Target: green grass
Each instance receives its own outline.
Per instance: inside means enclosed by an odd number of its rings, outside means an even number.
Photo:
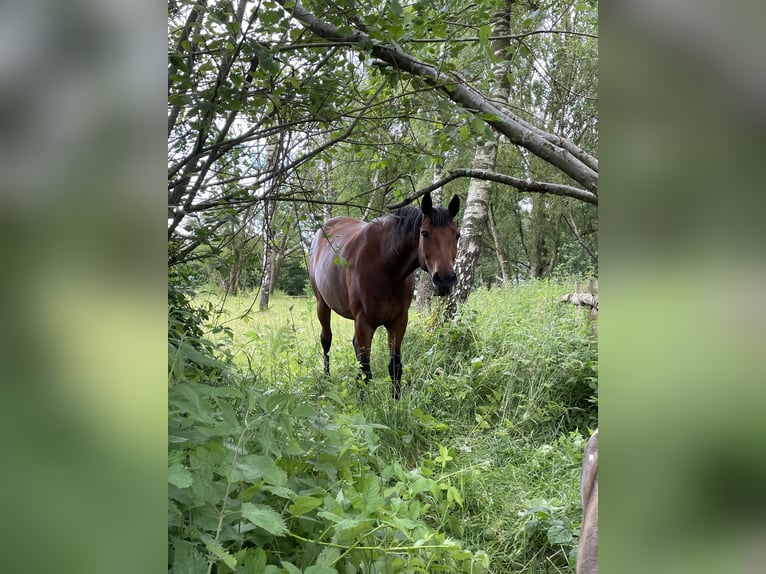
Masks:
[[[475,291],[456,318],[434,328],[434,316],[421,316],[412,309],[403,348],[404,386],[400,402],[391,398],[385,330],[379,328],[373,343],[372,362],[373,376],[365,403],[358,402],[356,378],[359,369],[351,345],[354,324],[333,314],[334,341],[331,356],[332,377],[324,378],[314,300],[274,294],[268,311],[258,312],[256,294],[244,294],[222,301],[215,291],[199,293],[195,303],[221,309],[211,327],[211,335],[227,342],[239,368],[265,388],[289,392],[319,403],[328,401],[351,416],[363,415],[366,422],[378,426],[375,453],[381,475],[393,464],[433,477],[450,496],[460,500],[447,512],[437,504],[428,519],[434,528],[490,555],[489,573],[574,572],[573,552],[581,515],[579,499],[579,468],[584,440],[596,425],[597,348],[582,310],[558,302],[574,283],[537,281],[518,287]]]

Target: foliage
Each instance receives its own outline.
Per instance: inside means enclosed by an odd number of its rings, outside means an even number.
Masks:
[[[446,516],[463,504],[463,497],[446,472],[428,468],[407,469],[397,462],[383,465],[378,457],[380,425],[366,421],[361,413],[347,412],[340,397],[328,391],[322,399],[312,394],[272,388],[264,378],[234,376],[228,367],[212,357],[180,352],[181,346],[176,345],[170,354],[168,483],[169,487],[169,556],[171,572],[305,572],[309,573],[446,571],[457,572],[484,572],[489,565],[487,553],[470,550],[442,530],[434,517]],[[189,329],[184,336],[190,347],[222,352],[222,344],[205,340],[198,329]],[[183,310],[197,326],[205,315],[187,306]],[[189,299],[176,299],[173,303],[183,305]],[[180,310],[172,310],[171,317],[180,316]]]
[[[490,118],[454,103],[419,77],[374,64],[369,45],[353,47],[318,37],[286,13],[281,2],[270,0],[261,3],[178,0],[168,3],[168,177],[169,259],[172,265],[205,257],[215,260],[202,269],[209,279],[237,277],[243,289],[255,288],[261,279],[265,243],[282,256],[305,252],[311,236],[325,216],[345,214],[372,218],[391,204],[452,168],[467,167],[477,142],[499,139],[499,171],[532,180],[571,183],[557,168],[505,140],[486,126]],[[514,3],[509,79],[513,95],[508,111],[552,134],[569,138],[574,144],[591,153],[597,148],[597,21],[595,1],[566,2],[557,0],[547,3]],[[447,73],[457,73],[478,89],[487,90],[493,78],[489,23],[502,3],[493,0],[476,3],[467,11],[462,3],[396,2],[331,4],[307,1],[302,4],[344,33],[364,29],[372,41],[385,43]],[[565,273],[581,273],[588,259],[561,218],[564,214],[592,241],[596,209],[567,198],[548,197],[534,204],[544,215],[537,219],[518,209],[518,202],[532,202],[536,196],[496,184],[493,200],[502,241],[511,256],[515,278],[526,279],[535,263],[563,264]],[[498,274],[496,262],[485,254],[484,280],[487,284]],[[463,193],[468,181],[456,180],[444,194]],[[297,294],[299,287],[285,278],[279,288]]]
[[[224,350],[231,354],[224,385],[206,380],[201,366],[189,365],[185,381],[170,380],[169,512],[170,560],[174,572],[206,569],[209,560],[213,571],[314,572],[528,572],[537,571],[572,572],[581,515],[578,482],[584,438],[596,424],[597,362],[595,345],[576,308],[556,302],[571,284],[536,280],[518,287],[477,291],[454,320],[435,330],[426,316],[413,315],[403,349],[405,391],[400,401],[391,401],[384,335],[374,339],[372,379],[365,404],[358,404],[355,381],[358,368],[350,347],[352,322],[334,318],[333,375],[327,380],[322,374],[313,300],[277,296],[269,312],[251,312],[252,296],[228,297],[222,314],[209,325],[218,358]],[[216,293],[200,294],[193,300],[196,307],[221,308]]]
[[[362,416],[339,413],[331,404],[322,404],[311,397],[276,391],[265,391],[252,381],[237,387],[212,387],[196,383],[180,383],[170,388],[169,526],[173,571],[204,570],[207,560],[216,565],[216,571],[327,572],[401,572],[417,570],[484,571],[487,555],[464,550],[461,544],[428,525],[426,518],[430,513],[445,514],[463,500],[445,478],[389,464],[379,474],[375,455],[379,442],[375,424],[367,423]]]
[[[277,280],[276,288],[289,295],[295,296],[304,295],[309,287],[306,266],[302,253],[297,257],[293,257],[286,259],[282,266],[281,272]]]

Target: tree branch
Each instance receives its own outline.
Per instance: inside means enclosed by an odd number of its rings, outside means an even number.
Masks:
[[[277,0],[290,14],[317,35],[328,40],[345,42],[352,41],[361,49],[366,49],[375,57],[398,69],[422,78],[430,85],[445,93],[452,101],[468,109],[480,112],[484,121],[495,130],[504,135],[512,142],[525,148],[557,168],[590,191],[595,196],[598,189],[598,174],[592,162],[583,161],[582,153],[572,153],[576,146],[556,144],[557,139],[563,144],[564,140],[537,128],[527,125],[514,115],[498,106],[455,74],[448,75],[396,47],[381,42],[358,30],[350,34],[344,33],[334,26],[321,20],[303,7],[299,1]]]
[[[456,179],[464,177],[493,181],[514,187],[520,191],[544,194],[551,194],[574,198],[591,204],[598,205],[598,196],[590,191],[562,184],[526,180],[486,170],[476,169],[452,169],[445,177],[411,194],[399,202],[386,206],[393,209],[406,205],[426,194]]]
[[[588,254],[594,262],[598,263],[598,258],[597,256],[590,247],[581,236],[578,231],[573,220],[571,221],[566,215],[562,213],[561,216],[565,221],[578,242]]]

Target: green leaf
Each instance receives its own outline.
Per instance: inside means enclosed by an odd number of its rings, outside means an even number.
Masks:
[[[413,483],[410,489],[413,494],[417,494],[431,489],[432,480],[426,477],[420,477]]]
[[[220,560],[224,562],[227,566],[233,570],[236,568],[237,564],[236,558],[219,544],[212,541],[206,541],[205,543],[208,551]]]
[[[564,525],[560,520],[553,521],[547,532],[547,537],[550,544],[569,544],[573,538],[571,530]]]
[[[316,560],[317,566],[330,567],[337,562],[339,558],[341,553],[339,548],[331,547],[325,547],[320,554]],[[332,569],[334,573],[336,569]],[[307,573],[310,571],[306,570],[305,572]]]
[[[304,570],[304,574],[338,574],[337,570],[331,567],[319,565],[312,565]]]
[[[478,33],[479,40],[482,45],[486,44],[490,36],[491,32],[491,25],[485,23],[479,30],[479,35]]]
[[[259,485],[253,488],[252,495],[250,489],[248,489],[244,492],[250,495],[250,499],[260,490],[271,493],[278,497],[292,500],[296,498],[297,494],[291,489],[286,487],[270,485]]]
[[[461,492],[454,486],[450,486],[447,491],[448,495],[448,501],[457,503],[459,506],[463,507],[463,500]]]
[[[292,504],[288,508],[288,510],[292,516],[299,516],[307,513],[322,505],[323,500],[308,496],[301,496]]]
[[[314,406],[306,404],[302,404],[297,406],[290,415],[296,418],[308,418],[317,415],[317,408]]]
[[[301,570],[294,565],[290,562],[286,561],[282,561],[282,566],[286,571],[287,569],[288,574],[301,574]]]
[[[264,574],[266,566],[267,560],[266,552],[260,548],[248,548],[237,553],[236,557],[241,566],[243,574]]]
[[[372,518],[347,518],[341,520],[334,525],[333,528],[336,533],[340,533],[366,524],[371,524],[375,522]]]
[[[374,474],[367,474],[361,481],[359,485],[361,499],[364,510],[373,510],[382,507],[384,502],[381,493],[381,486],[378,476]]]
[[[261,455],[248,455],[237,465],[236,470],[240,472],[242,479],[251,481],[263,478],[267,483],[277,486],[287,486],[287,473],[278,466],[274,460],[267,456]]]
[[[281,536],[287,532],[287,526],[280,514],[266,505],[247,503],[242,504],[241,513],[243,517],[260,528],[276,536]]]
[[[439,445],[439,452],[440,452],[439,456],[434,459],[434,462],[440,463],[443,469],[448,462],[453,460],[453,457],[449,453],[448,449],[442,445]]]
[[[389,4],[390,8],[392,14],[398,18],[401,17],[403,10],[399,0],[390,0]]]
[[[195,549],[195,545],[188,541],[182,540],[175,541],[174,550],[172,570],[174,574],[204,574],[207,570],[207,561],[203,555]]]
[[[181,463],[177,463],[168,468],[168,482],[179,488],[187,488],[193,485],[193,477],[190,471],[184,467]]]

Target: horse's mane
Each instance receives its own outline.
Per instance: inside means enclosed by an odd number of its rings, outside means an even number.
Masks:
[[[416,207],[407,206],[396,210],[391,214],[395,221],[395,229],[404,234],[417,233],[421,224],[423,213],[421,209]],[[452,216],[446,208],[440,207],[433,207],[430,213],[429,217],[431,224],[438,227],[447,225],[452,220]]]
[[[402,240],[409,237],[418,237],[423,215],[422,209],[418,207],[406,206],[395,210],[391,213],[375,220],[374,221],[390,227],[393,232],[386,235],[387,249],[396,253],[400,252]],[[447,209],[440,207],[433,207],[430,213],[430,221],[435,226],[445,226],[452,220],[452,216]]]
[[[394,220],[394,229],[399,233],[403,235],[409,235],[413,233],[417,233],[419,230],[422,218],[422,212],[419,208],[413,207],[403,207],[395,210],[391,215]]]

